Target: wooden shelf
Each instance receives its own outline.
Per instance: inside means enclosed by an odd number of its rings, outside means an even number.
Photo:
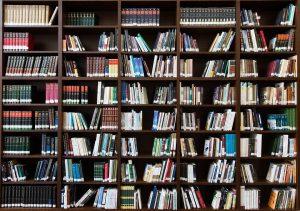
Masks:
[[[3,18],[4,4],[50,4],[51,12],[58,5],[58,13],[52,25],[35,26],[25,25],[4,25],[0,21],[0,48],[3,49],[3,32],[30,32],[33,36],[35,45],[32,51],[0,51],[0,85],[33,84],[41,96],[35,96],[32,104],[4,104],[0,93],[0,111],[11,110],[44,110],[53,107],[58,111],[58,128],[54,130],[3,130],[3,118],[0,118],[0,149],[4,149],[4,136],[27,136],[31,138],[30,147],[32,154],[4,154],[0,150],[0,163],[15,159],[27,165],[30,177],[27,181],[13,182],[0,182],[0,195],[3,186],[56,186],[56,208],[2,208],[1,210],[13,211],[28,210],[60,210],[61,198],[60,190],[66,185],[74,186],[77,200],[88,188],[113,187],[118,189],[118,200],[120,195],[121,186],[135,186],[141,189],[143,211],[155,210],[146,208],[149,195],[154,185],[160,188],[177,189],[177,201],[178,211],[184,211],[180,187],[197,187],[204,191],[205,201],[208,207],[202,211],[214,211],[210,206],[214,191],[223,187],[237,190],[236,210],[245,210],[240,205],[240,187],[259,188],[261,192],[260,206],[262,211],[272,210],[266,206],[272,188],[294,187],[297,189],[295,210],[300,210],[300,152],[294,157],[280,157],[270,156],[269,149],[275,137],[286,134],[297,140],[297,149],[300,149],[300,131],[279,130],[275,131],[267,130],[267,122],[263,119],[264,131],[240,131],[240,113],[249,108],[256,109],[263,113],[263,117],[270,112],[276,112],[286,108],[297,108],[296,126],[300,126],[300,93],[297,97],[298,105],[240,105],[240,82],[257,83],[260,88],[282,82],[288,83],[297,82],[297,89],[300,90],[300,77],[294,77],[266,77],[270,61],[300,55],[300,1],[288,0],[143,0],[3,0],[0,9],[0,18]],[[176,29],[176,50],[171,52],[125,52],[118,43],[118,51],[110,52],[97,52],[98,38],[104,32],[113,32],[118,29],[118,42],[126,29],[135,34],[140,33],[152,49],[158,32],[165,32],[171,29]],[[242,29],[264,30],[268,41],[277,34],[295,28],[295,50],[290,52],[241,52],[240,47],[240,33]],[[57,77],[17,77],[5,76],[8,56],[46,56],[53,55],[58,57]],[[169,56],[177,56],[177,77],[122,77],[122,59],[123,55],[131,55],[144,58],[151,72],[154,55],[162,55],[164,59]],[[88,124],[96,107],[101,108],[111,107],[118,108],[118,130],[65,130],[63,112],[74,111],[83,112]],[[180,7],[228,7],[236,7],[236,25],[180,25]],[[112,156],[73,156],[64,154],[64,135],[89,139],[92,148],[95,143],[95,135],[104,133],[111,133],[116,135],[115,147],[116,153]],[[253,183],[243,183],[241,176],[241,163],[253,163],[256,171],[267,171],[270,163],[283,163],[296,161],[297,173],[295,183],[270,183],[265,180],[266,175],[259,173],[259,180]],[[160,26],[122,26],[121,21],[121,9],[130,7],[150,8],[159,7],[161,11]],[[156,182],[150,183],[141,181],[146,163],[160,163],[168,158],[176,163],[176,179],[172,182]],[[204,141],[210,137],[221,137],[226,134],[236,134],[236,156],[208,157],[203,155]],[[118,77],[86,77],[86,57],[104,57],[118,60]],[[206,181],[209,165],[217,160],[236,161],[235,178],[234,183],[210,183]],[[204,130],[208,111],[223,111],[230,108],[236,112],[233,131],[224,131]],[[121,102],[123,82],[134,83],[139,82],[148,89],[149,104],[125,104]],[[210,60],[230,60],[235,60],[235,77],[202,77],[206,62]],[[93,181],[93,163],[98,162],[106,162],[112,159],[118,161],[117,181],[112,183]],[[151,131],[153,110],[169,111],[177,109],[176,130]],[[187,85],[195,84],[204,87],[204,105],[184,105],[180,103],[180,83]],[[33,181],[36,162],[44,159],[54,159],[58,164],[57,181]],[[83,85],[89,86],[88,104],[65,104],[62,101],[64,85]],[[262,157],[241,157],[240,138],[249,137],[254,134],[263,134],[263,144]],[[113,105],[100,105],[95,103],[98,80],[117,87],[118,104]],[[166,138],[172,134],[176,134],[176,156],[152,156],[153,138]],[[63,182],[64,159],[71,159],[83,162],[85,182]],[[65,13],[72,11],[94,11],[99,17],[95,26],[66,25]],[[212,97],[214,88],[228,83],[235,88],[235,105],[212,105]],[[235,38],[229,52],[207,52],[216,34],[230,29],[235,32]],[[143,111],[143,129],[126,131],[121,129],[121,112],[132,110]],[[177,103],[172,104],[153,104],[153,96],[157,87],[171,83],[175,86]],[[275,25],[275,13],[290,3],[296,4],[295,25],[287,26]],[[181,112],[199,112],[201,131],[181,131]],[[45,135],[58,138],[58,155],[40,155],[41,136]],[[259,77],[240,77],[240,63],[241,59],[257,59]],[[241,20],[238,16],[243,8],[256,11],[261,15],[260,26],[241,26]],[[62,51],[63,39],[66,34],[79,35],[86,51]],[[127,162],[132,160],[137,170],[138,182],[121,182],[121,164]],[[138,156],[121,156],[121,141],[123,137],[137,137]],[[180,32],[190,34],[199,44],[199,52],[180,52]],[[192,183],[180,181],[181,163],[196,163],[197,181]],[[59,98],[58,104],[44,104],[44,85],[49,82],[58,84]],[[180,138],[194,138],[198,155],[193,157],[181,157]],[[193,77],[180,77],[180,59],[193,59]],[[63,60],[76,60],[81,77],[67,77]],[[100,210],[91,206],[94,197],[83,207],[69,209],[72,210]],[[297,66],[298,76],[300,72],[300,63],[298,58]],[[118,209],[113,210],[120,210],[121,200],[118,201]]]

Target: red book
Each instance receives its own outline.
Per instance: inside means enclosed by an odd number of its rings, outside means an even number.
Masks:
[[[263,44],[264,49],[267,51],[268,50],[267,45],[267,44],[263,30],[260,30],[259,33],[261,37]]]
[[[58,103],[58,85],[56,82],[54,85],[54,103]]]
[[[109,165],[110,164],[106,163],[104,165],[104,181],[108,181],[109,177]]]
[[[198,191],[195,191],[198,199],[200,203],[201,208],[206,208],[206,205],[204,201],[201,193],[200,190],[196,190]]]

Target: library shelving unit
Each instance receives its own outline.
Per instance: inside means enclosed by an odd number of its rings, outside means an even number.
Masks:
[[[280,82],[296,82],[299,90],[300,78],[269,78],[264,76],[268,62],[272,59],[287,58],[300,53],[300,1],[282,0],[125,0],[0,0],[0,7],[0,77],[0,86],[14,84],[30,84],[38,87],[38,93],[42,93],[46,82],[58,83],[58,104],[44,104],[40,94],[34,95],[34,101],[39,103],[5,105],[2,101],[2,91],[0,95],[0,114],[7,110],[27,110],[32,111],[53,108],[58,111],[58,130],[4,131],[2,118],[0,118],[0,163],[13,159],[20,160],[28,166],[29,175],[33,175],[37,160],[48,158],[57,159],[58,163],[57,181],[35,181],[31,179],[20,182],[6,182],[0,181],[0,190],[6,185],[26,185],[30,186],[41,185],[56,186],[56,207],[50,210],[62,210],[60,206],[61,198],[60,191],[65,184],[74,185],[76,194],[80,197],[88,187],[97,187],[102,186],[117,187],[119,197],[121,185],[133,185],[141,188],[142,194],[143,210],[147,210],[146,205],[152,186],[177,188],[178,198],[178,210],[184,210],[181,195],[181,187],[196,185],[203,191],[206,202],[211,203],[214,190],[219,189],[223,186],[236,189],[237,193],[236,209],[241,211],[240,200],[240,186],[257,187],[261,189],[260,201],[262,210],[270,210],[267,205],[272,187],[280,187],[291,186],[297,188],[296,210],[300,209],[299,152],[295,158],[280,158],[269,156],[266,152],[272,146],[268,141],[277,134],[286,133],[297,139],[297,148],[300,149],[299,141],[300,137],[300,130],[279,132],[266,130],[262,131],[248,132],[240,131],[240,112],[247,108],[255,108],[264,116],[269,113],[284,108],[285,106],[258,105],[244,106],[240,104],[240,82],[249,81],[262,85]],[[81,111],[90,121],[94,107],[105,107],[105,105],[96,105],[96,94],[89,94],[90,105],[66,105],[62,104],[63,85],[87,85],[90,92],[97,92],[97,81],[104,81],[108,84],[117,86],[118,92],[118,117],[121,113],[132,109],[143,110],[143,131],[121,131],[121,117],[118,122],[118,129],[110,132],[117,135],[116,147],[117,155],[110,157],[95,157],[91,156],[77,157],[64,156],[62,139],[64,134],[71,136],[89,137],[94,140],[97,133],[102,131],[63,131],[63,112]],[[228,159],[236,159],[235,179],[233,183],[207,183],[206,178],[210,163],[218,158],[205,157],[201,155],[190,158],[181,157],[179,138],[190,137],[195,138],[198,153],[202,152],[204,141],[208,136],[218,136],[227,133],[236,134],[237,140],[236,146],[237,152],[236,156]],[[268,37],[292,28],[296,29],[295,38],[296,47],[294,52],[275,52],[245,53],[240,51],[240,30],[248,27],[241,26],[240,10],[245,7],[255,9],[262,16],[261,25],[253,28],[263,29]],[[148,183],[142,181],[142,174],[146,163],[153,163],[164,159],[164,157],[151,157],[152,141],[154,137],[162,137],[176,132],[177,146],[176,156],[172,160],[176,161],[176,181],[169,183]],[[154,55],[176,55],[178,62],[178,73],[176,78],[139,78],[121,77],[122,59],[123,54],[131,54],[140,55],[151,62]],[[6,60],[9,55],[58,55],[57,77],[11,77],[5,76]],[[53,24],[48,26],[3,26],[5,4],[48,4],[53,8],[58,7],[58,14]],[[173,105],[157,105],[153,104],[139,105],[125,105],[121,103],[121,85],[122,81],[133,82],[138,82],[147,87],[150,103],[156,86],[173,82],[176,89],[177,102]],[[236,7],[236,24],[230,27],[226,26],[180,26],[180,7],[222,7],[224,6]],[[213,93],[206,93],[204,100],[205,104],[197,106],[190,106],[180,105],[179,98],[179,83],[186,85],[195,84],[203,86],[212,92],[215,86],[229,83],[236,88],[236,104],[228,106],[214,105],[210,103]],[[127,28],[129,32],[136,33],[141,32],[148,43],[153,46],[157,32],[176,29],[176,51],[160,53],[135,53],[121,52],[121,35]],[[80,71],[85,71],[86,56],[102,56],[118,59],[119,69],[118,78],[96,77],[66,77],[64,63],[64,59],[74,59],[78,62]],[[160,20],[160,26],[155,27],[147,26],[121,26],[121,9],[131,7],[157,7],[161,9]],[[270,162],[291,160],[295,159],[297,163],[297,178],[295,183],[291,184],[268,183],[265,178]],[[35,39],[35,50],[26,52],[3,52],[3,32],[31,32]],[[233,109],[236,113],[233,131],[207,131],[203,129],[208,111],[223,111],[228,108]],[[201,77],[205,64],[208,59],[234,59],[236,74],[234,78],[205,78]],[[104,183],[93,181],[93,176],[91,164],[95,161],[102,161],[116,158],[118,162],[117,181],[112,183]],[[31,155],[4,155],[2,151],[4,147],[3,138],[8,135],[25,135],[31,137]],[[160,131],[156,132],[151,130],[153,110],[171,111],[177,107],[177,122],[175,131]],[[240,137],[248,137],[252,133],[263,134],[263,142],[262,157],[258,158],[252,157],[246,158],[240,157]],[[84,182],[71,183],[63,181],[63,164],[66,157],[82,161],[86,178]],[[217,33],[231,28],[236,34],[233,44],[228,52],[208,52],[208,48]],[[65,14],[69,11],[81,12],[86,11],[97,13],[98,20],[95,26],[72,26],[65,24]],[[118,28],[118,52],[97,52],[99,36],[102,32],[113,31]],[[180,125],[181,113],[186,111],[196,112],[200,119],[201,130],[193,132],[180,131]],[[275,25],[276,14],[290,3],[296,4],[295,24],[291,26],[279,26]],[[49,156],[39,155],[41,134],[47,134],[58,137],[58,154]],[[240,60],[245,58],[257,59],[259,64],[260,77],[252,78],[240,78]],[[199,46],[199,52],[180,52],[179,45],[179,32],[187,32],[197,39]],[[139,156],[135,157],[122,157],[120,137],[137,137]],[[138,174],[138,181],[131,183],[122,183],[120,165],[129,159],[133,160]],[[63,51],[63,39],[65,34],[77,34],[87,50],[82,52],[73,52]],[[197,164],[197,181],[193,183],[187,183],[180,181],[180,163],[193,162]],[[244,184],[241,180],[241,163],[249,162],[254,165],[258,173],[259,181],[249,184]],[[179,59],[194,58],[194,77],[179,77]],[[69,208],[75,210],[95,210],[89,202],[84,208]],[[300,123],[299,113],[300,105],[291,106],[297,109],[297,129]],[[10,210],[21,210],[22,208],[10,208]],[[298,76],[300,66],[298,61]],[[120,209],[120,199],[117,205]],[[213,210],[211,207],[204,210]],[[299,93],[297,101],[300,101]]]

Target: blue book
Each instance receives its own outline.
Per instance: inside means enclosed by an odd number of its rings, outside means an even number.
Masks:
[[[152,192],[153,193],[150,205],[150,209],[154,209],[155,202],[156,200],[157,194],[158,190],[157,192],[157,188],[158,187],[154,186]]]
[[[138,59],[138,63],[139,73],[140,77],[144,77],[144,73],[142,59],[140,56],[139,58],[136,59]]]
[[[97,205],[98,208],[101,207],[103,199],[104,187],[100,187],[99,189],[99,193]]]
[[[122,103],[126,103],[126,96],[127,86],[126,82],[123,81],[121,87],[121,101]]]
[[[133,58],[134,72],[135,77],[140,77],[139,69],[138,62],[138,58]]]
[[[101,151],[100,155],[103,156],[107,155],[106,154],[106,151],[108,143],[108,134],[104,134],[102,140]]]
[[[73,177],[74,181],[78,181],[78,178],[76,168],[76,164],[73,164],[72,167]]]
[[[158,121],[158,117],[159,111],[155,110],[154,112],[153,119],[153,124],[152,129],[153,131],[157,131]]]

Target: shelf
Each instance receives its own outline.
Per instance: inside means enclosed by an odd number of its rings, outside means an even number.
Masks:
[[[266,30],[270,29],[274,30],[279,29],[284,29],[288,30],[289,29],[296,28],[296,26],[294,25],[289,26],[283,25],[262,25],[258,26],[241,26],[241,29],[268,29]]]
[[[101,186],[105,185],[106,186],[111,186],[109,185],[113,186],[117,185],[117,182],[106,182],[92,181],[76,182],[64,182],[66,181],[62,182],[64,186],[65,185],[97,185]]]
[[[54,159],[58,157],[58,155],[50,155],[34,154],[27,154],[29,155],[23,154],[4,154],[3,153],[2,158],[7,159]]]
[[[58,183],[55,181],[39,181],[31,180],[28,180],[24,181],[20,181],[14,182],[8,181],[10,182],[6,181],[8,182],[2,182],[2,185],[55,185]]]
[[[18,55],[18,54],[22,55],[25,54],[23,55],[30,54],[35,54],[39,55],[46,54],[58,54],[58,51],[3,51],[3,54],[14,54]]]
[[[56,133],[59,131],[55,130],[52,130],[48,129],[50,130],[45,129],[41,130],[43,129],[36,130],[32,129],[34,130],[4,130],[1,132],[8,133]]]
[[[63,155],[62,158],[65,159],[85,159],[100,160],[115,159],[117,159],[117,156],[90,156],[92,155],[86,156],[76,156],[70,155],[66,156],[68,155]]]
[[[201,155],[197,155],[199,156],[190,157],[192,156],[184,157],[182,157],[181,155],[180,160],[184,160],[188,161],[189,160],[193,161],[196,160],[194,161],[199,160],[217,160],[222,159],[231,160],[235,160],[236,158],[236,156],[232,156],[228,157],[230,156],[214,157],[209,157]]]
[[[297,78],[291,77],[286,78],[288,77],[241,77],[240,80],[242,81],[259,82],[263,82],[267,83],[272,82],[292,82],[297,81]]]
[[[126,55],[136,55],[147,56],[162,55],[174,55],[175,57],[176,53],[177,52],[126,52],[122,51],[121,54]]]
[[[291,108],[295,108],[298,106],[296,105],[241,105],[241,108],[251,108],[266,109],[276,109]]]
[[[253,183],[243,183],[242,181],[241,185],[248,186],[294,186],[297,184],[293,183],[282,183],[274,182],[274,183],[264,180],[266,181],[257,181]]]
[[[191,186],[189,185],[204,186],[236,186],[236,182],[230,183],[210,183],[206,181],[199,181],[191,183],[186,182],[182,181],[180,181],[181,186],[182,185]]]
[[[119,131],[117,130],[103,130],[97,129],[99,130],[63,130],[64,133],[84,133],[82,134],[87,133],[87,134],[89,133],[93,134],[102,133],[116,133]]]
[[[276,131],[263,130],[261,131],[240,131],[241,134],[296,134],[296,131],[285,130],[279,131],[280,130]]]
[[[23,80],[21,81],[25,80],[24,81],[28,80],[31,81],[58,81],[58,77],[26,77],[28,76],[24,77],[15,77],[7,76],[3,76],[2,79],[4,81],[19,81]]]
[[[213,82],[220,81],[229,82],[233,82],[237,80],[234,78],[230,78],[216,77],[218,78],[214,77],[209,77],[211,78],[207,77],[180,77],[179,80],[182,81],[194,81]]]
[[[14,107],[56,107],[59,105],[55,103],[53,104],[41,104],[37,103],[29,104],[30,103],[26,104],[21,103],[19,104],[14,103],[10,104],[3,104],[3,107],[11,107],[9,106]]]
[[[66,107],[118,107],[118,105],[114,104],[115,105],[107,104],[64,104],[61,106]]]
[[[137,156],[121,156],[121,159],[132,160],[138,160],[142,159],[140,160],[146,159],[153,160],[157,160],[172,159],[176,159],[176,156],[159,156],[143,155],[139,155]]]
[[[244,159],[245,161],[248,160],[295,160],[298,158],[294,157],[284,157],[268,156],[264,156],[260,157],[241,157],[239,158],[243,161]]]
[[[90,26],[70,25],[65,25],[64,24],[63,29],[68,29],[83,30],[91,30],[106,29],[113,29],[118,28],[118,25],[100,25]]]
[[[149,30],[153,30],[168,29],[176,29],[176,25],[171,25],[155,26],[125,26],[121,25],[121,28],[124,29],[134,29]]]
[[[121,133],[126,134],[165,134],[176,133],[176,131],[170,131],[172,130],[164,131],[160,131],[144,130],[129,130],[131,131],[127,130],[129,131],[125,130],[121,130]]]
[[[121,107],[126,108],[176,108],[176,104],[170,104],[172,105],[166,104],[134,104],[130,105],[126,104],[122,104]]]
[[[63,51],[62,53],[65,55],[113,55],[117,56],[118,54],[118,52],[112,52],[106,51],[108,52],[92,51]]]
[[[148,186],[155,186],[153,185],[160,186],[175,186],[178,184],[175,182],[151,182],[151,183],[143,181],[139,181],[135,182],[121,182],[121,185],[133,185]]]
[[[62,81],[117,81],[118,79],[119,78],[109,77],[62,77]]]
[[[210,130],[212,131],[208,130],[202,130],[198,131],[180,131],[181,134],[233,134],[238,132],[236,130],[228,131],[216,131]]]
[[[159,81],[176,81],[177,79],[178,78],[170,77],[121,77],[121,80],[124,81],[154,81],[152,82]]]

